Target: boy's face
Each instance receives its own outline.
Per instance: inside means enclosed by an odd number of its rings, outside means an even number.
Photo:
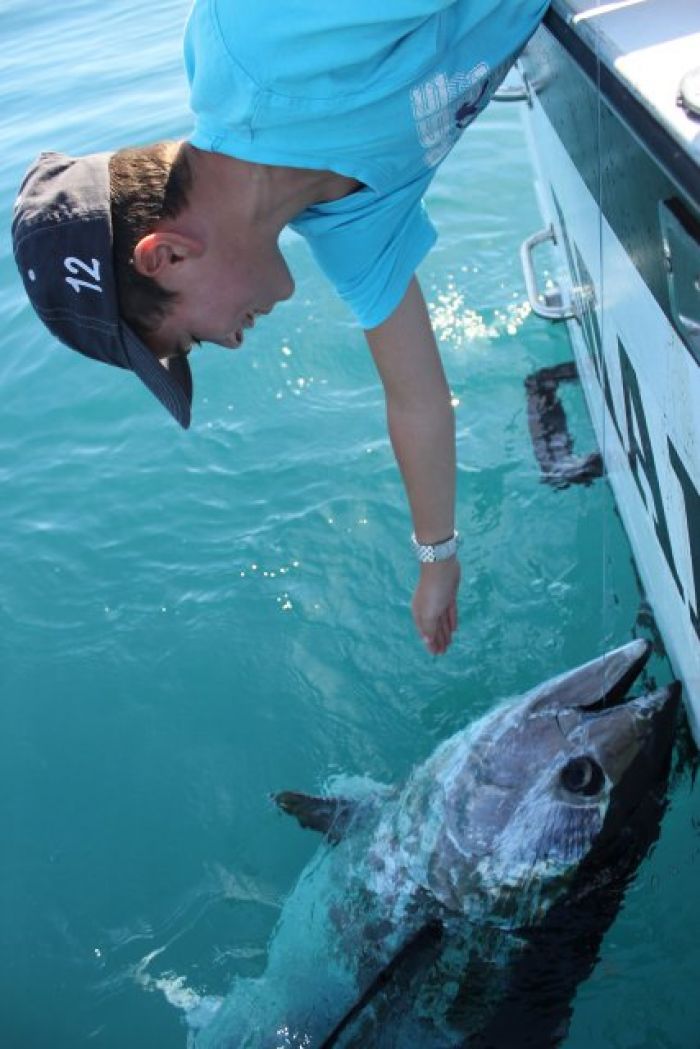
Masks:
[[[238,252],[232,244],[223,241],[221,245],[210,244],[204,252],[188,254],[170,267],[160,282],[169,290],[177,292],[178,298],[169,307],[167,315],[156,332],[147,338],[151,348],[161,358],[182,354],[201,342],[208,342],[232,349],[238,349],[243,342],[245,330],[253,326],[258,315],[269,313],[279,301],[289,298],[293,294],[294,284],[290,272],[276,243],[247,245]]]

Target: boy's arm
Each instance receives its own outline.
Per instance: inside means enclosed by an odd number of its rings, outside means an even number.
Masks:
[[[365,334],[385,389],[389,433],[408,497],[416,536],[420,543],[437,543],[451,537],[454,531],[455,485],[455,429],[449,391],[421,289],[414,276],[401,303],[385,322]],[[446,561],[421,565],[412,607],[416,627],[431,653],[442,653],[448,647],[457,624],[456,597],[460,576],[459,561],[454,557]]]

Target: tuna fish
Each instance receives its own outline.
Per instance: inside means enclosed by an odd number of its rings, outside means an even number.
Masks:
[[[315,797],[289,792],[276,795],[277,805],[326,838],[286,902],[270,944],[266,971],[259,979],[240,979],[195,1042],[197,1049],[349,1049],[450,1049],[457,1046],[519,1048],[557,1046],[567,1030],[572,993],[593,967],[601,938],[616,914],[625,886],[659,832],[680,686],[673,684],[637,698],[626,697],[649,655],[649,645],[636,640],[504,704],[440,745],[401,788],[357,787],[342,796]]]

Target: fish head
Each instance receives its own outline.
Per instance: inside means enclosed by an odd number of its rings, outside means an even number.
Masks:
[[[443,779],[445,824],[440,853],[434,853],[433,881],[443,902],[463,910],[472,905],[475,884],[490,912],[516,920],[533,921],[584,868],[593,877],[610,876],[624,866],[632,870],[656,834],[666,782],[680,688],[676,683],[633,699],[627,694],[646,662],[650,649],[646,642],[635,641],[541,685],[516,702],[491,713],[468,739],[470,745],[454,747]]]

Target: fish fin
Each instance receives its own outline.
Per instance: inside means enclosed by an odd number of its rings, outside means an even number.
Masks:
[[[396,953],[380,971],[322,1042],[319,1049],[331,1049],[337,1045],[339,1040],[346,1030],[363,1012],[372,1002],[402,971],[410,973],[416,962],[425,961],[426,956],[430,956],[440,947],[445,929],[440,919],[433,919],[418,928],[404,943]]]
[[[316,796],[290,791],[284,791],[271,795],[274,801],[280,809],[289,815],[294,816],[303,828],[317,831],[325,835],[328,840],[334,843],[338,842],[344,835],[362,803],[344,798]]]

